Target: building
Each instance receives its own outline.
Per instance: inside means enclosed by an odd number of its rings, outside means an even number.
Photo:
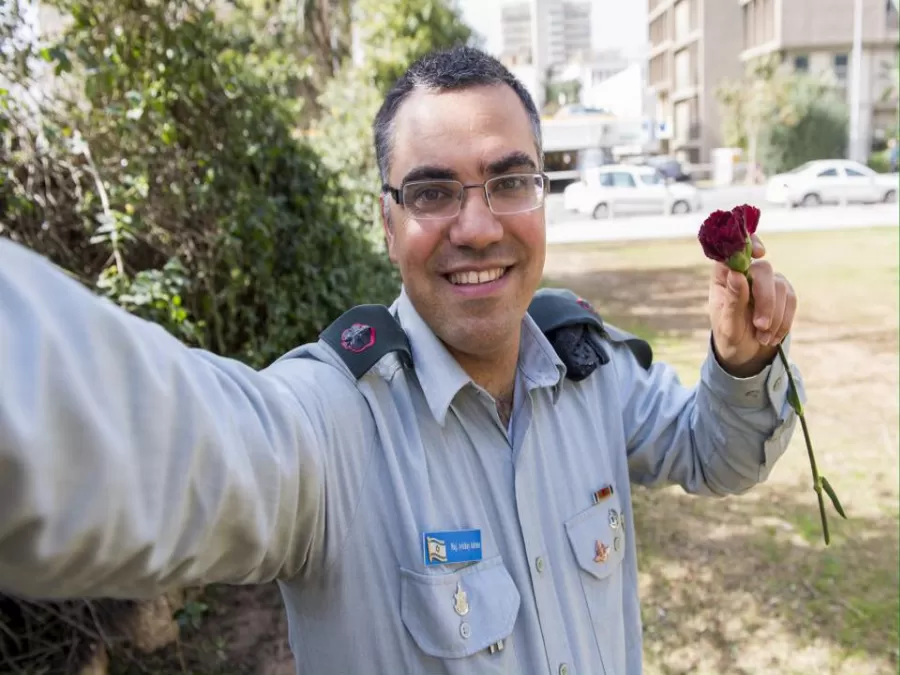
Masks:
[[[661,154],[670,154],[690,164],[706,164],[710,162],[711,150],[721,145],[721,118],[715,92],[719,81],[740,76],[744,70],[739,57],[743,47],[742,8],[737,0],[649,0],[648,24],[649,42],[647,83],[657,103],[651,115],[658,129],[659,150]]]
[[[853,58],[854,0],[737,0],[742,10],[742,50],[739,57],[744,61],[763,55],[776,53],[796,70],[830,76],[850,101],[854,68]],[[898,101],[898,13],[896,0],[862,0],[862,42],[860,70],[859,146],[850,149],[854,159],[866,161],[873,142],[884,141],[887,135],[897,131]]]
[[[544,69],[558,67],[589,56],[591,51],[591,0],[528,0],[503,6],[501,14],[502,60],[513,65],[537,64]],[[535,7],[538,19],[537,23],[532,24],[532,12]],[[532,49],[536,38],[538,45],[538,54]]]

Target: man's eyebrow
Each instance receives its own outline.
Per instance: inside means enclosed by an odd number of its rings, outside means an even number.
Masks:
[[[448,168],[434,165],[424,165],[413,168],[405,175],[401,181],[401,185],[412,181],[431,180],[458,180],[458,175],[454,171]]]
[[[524,167],[534,171],[538,170],[534,161],[527,153],[520,151],[515,151],[508,154],[503,157],[488,164],[483,168],[483,173],[495,175],[504,173],[514,168],[520,168]]]

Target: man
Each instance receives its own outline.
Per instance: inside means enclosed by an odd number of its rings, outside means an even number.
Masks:
[[[389,314],[350,312],[317,343],[303,346],[261,372],[205,352],[185,348],[167,334],[90,295],[40,259],[7,243],[0,247],[0,354],[0,589],[39,596],[152,596],[171,586],[280,581],[289,618],[292,648],[301,674],[510,673],[637,675],[641,670],[641,639],[630,484],[679,484],[692,494],[740,494],[765,479],[791,437],[795,420],[785,399],[786,379],[773,345],[786,338],[797,304],[789,283],[761,259],[753,265],[753,309],[746,280],[716,266],[710,285],[711,344],[698,388],[684,389],[666,365],[642,363],[617,330],[595,344],[595,370],[575,376],[527,312],[539,283],[546,254],[539,116],[527,92],[498,62],[464,47],[423,58],[390,91],[375,122],[386,239],[405,286]]]

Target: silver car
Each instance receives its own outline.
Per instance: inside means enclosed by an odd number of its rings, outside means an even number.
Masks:
[[[599,219],[623,215],[683,214],[701,210],[700,190],[689,184],[667,180],[659,171],[651,167],[619,164],[599,167],[585,171],[582,181],[567,187],[564,197],[567,205],[580,213]]]

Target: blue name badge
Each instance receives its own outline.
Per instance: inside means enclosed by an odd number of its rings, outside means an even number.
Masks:
[[[475,562],[482,560],[482,542],[480,529],[438,532],[427,532],[423,534],[423,547],[424,561],[426,566]]]

